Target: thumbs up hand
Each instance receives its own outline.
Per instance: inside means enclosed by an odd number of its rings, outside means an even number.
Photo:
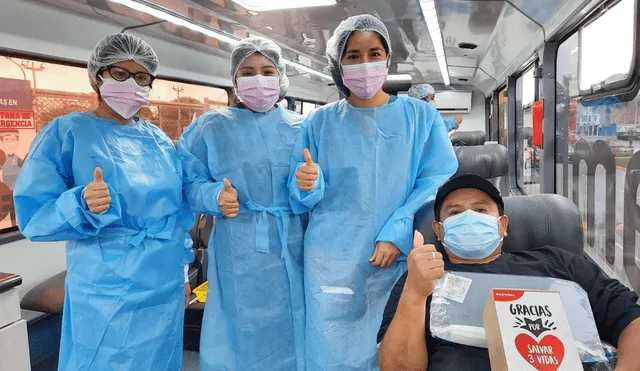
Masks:
[[[318,165],[314,162],[308,149],[305,149],[303,154],[305,162],[298,169],[296,176],[297,183],[300,190],[307,192],[313,190],[314,185],[317,180],[319,176],[319,170]]]
[[[94,181],[90,183],[85,187],[84,194],[84,198],[91,212],[95,214],[100,214],[109,210],[112,200],[107,185],[103,180],[103,176],[101,168],[97,167],[94,172]]]
[[[218,199],[219,206],[222,213],[224,217],[231,218],[235,218],[239,215],[239,211],[238,192],[232,185],[228,179],[223,178],[224,188],[221,192]]]

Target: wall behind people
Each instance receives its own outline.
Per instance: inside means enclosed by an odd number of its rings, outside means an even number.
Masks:
[[[487,132],[485,127],[486,121],[485,110],[486,108],[485,103],[485,99],[482,93],[474,89],[472,96],[472,106],[471,113],[467,114],[455,113],[441,113],[444,119],[459,115],[463,117],[463,122],[459,130],[462,131],[480,131]],[[437,93],[436,95],[436,101],[437,99]]]
[[[44,242],[36,243],[24,239],[17,241],[0,245],[0,272],[6,272],[18,274],[22,276],[23,284],[18,287],[20,296],[23,297],[30,289],[54,275],[66,270],[65,242],[54,242],[48,243]]]

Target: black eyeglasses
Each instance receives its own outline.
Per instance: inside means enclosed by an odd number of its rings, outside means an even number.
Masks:
[[[126,80],[133,76],[135,82],[140,86],[146,87],[151,85],[155,79],[155,77],[148,73],[142,72],[131,73],[131,72],[121,67],[115,66],[110,66],[101,70],[102,71],[108,71],[111,77],[117,81],[121,82]]]

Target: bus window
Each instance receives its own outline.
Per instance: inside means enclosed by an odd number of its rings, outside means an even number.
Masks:
[[[304,116],[308,116],[316,107],[316,105],[312,103],[302,101],[302,113]]]
[[[536,89],[535,85],[537,81],[534,77],[534,68],[532,67],[516,80],[516,150],[517,158],[516,175],[517,185],[527,194],[535,194],[540,193],[540,165],[542,154],[542,149],[533,144],[533,133],[532,112],[533,104],[536,99]]]
[[[13,204],[13,186],[32,142],[42,128],[55,118],[73,112],[85,112],[95,109],[97,102],[97,96],[90,84],[85,68],[18,58],[0,55],[0,98],[0,138],[0,233],[16,230],[17,226]],[[209,110],[227,106],[227,92],[222,89],[191,84],[178,83],[166,80],[156,79],[150,92],[151,104],[140,112],[139,116],[159,126],[173,140],[178,140],[184,129],[197,117]]]
[[[622,0],[598,18],[580,30],[580,44],[579,51],[580,67],[578,73],[580,90],[587,93],[597,92],[602,86],[626,79],[630,71],[634,48],[634,0]]]
[[[579,207],[585,231],[585,251],[608,275],[619,280],[636,291],[640,290],[640,234],[637,228],[640,223],[637,219],[640,214],[638,203],[640,178],[636,174],[640,169],[640,95],[629,101],[622,101],[614,96],[591,100],[585,99],[580,93],[585,86],[604,81],[611,82],[612,76],[621,81],[628,72],[631,58],[630,50],[635,48],[630,42],[635,32],[632,22],[634,18],[633,0],[622,0],[606,13],[570,37],[560,46],[556,63],[557,69],[556,94],[557,99],[556,160],[556,193],[567,196]],[[620,13],[615,19],[615,27],[611,26],[609,17]]]

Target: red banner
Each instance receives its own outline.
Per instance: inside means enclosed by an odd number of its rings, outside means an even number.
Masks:
[[[532,108],[532,127],[533,125],[532,134],[532,144],[542,149],[543,145],[543,121],[544,115],[543,104],[543,100],[540,100],[533,103]]]
[[[4,110],[0,110],[0,129],[34,129],[35,127],[33,119],[33,115],[32,111]]]

